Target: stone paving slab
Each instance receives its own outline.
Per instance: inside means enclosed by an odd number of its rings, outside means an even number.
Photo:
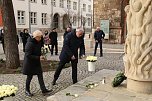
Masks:
[[[66,93],[68,93],[82,95],[87,92],[88,92],[88,89],[86,87],[87,84],[94,83],[101,83],[101,82],[103,78],[103,77],[107,77],[107,78],[113,74],[117,73],[115,72],[117,71],[107,70],[102,70],[98,72],[91,76],[86,78],[81,81],[78,82],[78,83],[67,88],[66,89],[59,92],[54,95],[53,96],[57,97],[55,98],[59,100],[56,101],[73,101],[74,98],[75,99],[74,96],[72,100],[72,97],[66,96]],[[49,96],[47,101],[55,101],[50,99],[51,100],[49,100]],[[74,100],[74,101],[78,101],[80,100]],[[87,101],[89,100],[85,100],[83,101]],[[84,97],[81,98],[84,99]],[[63,100],[64,98],[66,100]],[[60,100],[61,98],[62,100]],[[94,101],[93,99],[92,101]]]
[[[113,88],[111,85],[111,83],[114,77],[119,71],[112,70],[108,70],[104,69],[105,70],[101,70],[98,72],[89,77],[86,78],[78,82],[78,83],[71,86],[59,92],[54,95],[47,98],[47,101],[152,101],[152,95],[138,93],[132,92],[127,90],[126,86],[126,82],[124,82],[118,87]],[[90,83],[95,83],[99,84],[98,86],[91,89],[86,88],[85,86]],[[76,94],[80,95],[78,97],[68,96],[66,96],[66,93]],[[106,80],[105,78],[106,83],[104,84],[101,83],[103,77],[106,77]]]

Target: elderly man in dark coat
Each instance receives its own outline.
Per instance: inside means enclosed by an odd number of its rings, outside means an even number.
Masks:
[[[81,38],[83,34],[83,29],[81,28],[77,28],[76,31],[71,32],[66,35],[64,41],[61,53],[59,57],[60,60],[58,68],[57,68],[55,73],[54,75],[54,79],[52,83],[54,85],[55,85],[58,78],[64,65],[70,61],[71,61],[72,67],[72,75],[73,83],[76,83],[77,81],[77,71],[78,55],[78,49],[82,44],[82,38]]]
[[[100,57],[102,57],[103,56],[102,43],[103,38],[104,40],[105,34],[101,29],[100,31],[100,27],[97,27],[97,28],[94,34],[95,44],[94,57],[96,55],[96,51],[97,51],[98,44],[100,44]]]
[[[33,77],[33,75],[37,75],[41,90],[42,90],[43,95],[48,94],[50,91],[51,93],[51,90],[47,90],[44,83],[43,78],[42,70],[40,60],[44,60],[46,58],[43,56],[41,56],[41,39],[42,35],[43,35],[41,31],[37,30],[33,33],[33,38],[31,37],[29,37],[25,47],[25,53],[23,65],[23,74],[26,75],[27,75],[26,84],[26,89],[25,94],[28,96],[33,96],[33,95],[30,91],[30,83]]]

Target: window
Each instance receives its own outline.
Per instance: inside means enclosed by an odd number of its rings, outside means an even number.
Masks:
[[[76,26],[76,21],[77,23],[76,19],[76,16],[74,16],[73,19],[73,25]]]
[[[42,13],[42,25],[47,25],[46,21],[47,13]]]
[[[69,0],[67,0],[67,9],[71,9],[71,1]]]
[[[86,4],[83,4],[83,11],[86,11]]]
[[[29,0],[33,3],[36,3],[38,1],[34,0]]]
[[[60,0],[60,7],[63,8],[64,8],[64,0]]]
[[[52,0],[52,5],[55,6],[56,6],[56,0]]]
[[[88,12],[91,12],[91,5],[88,5]]]
[[[46,5],[47,4],[46,0],[43,0],[41,1],[43,5]]]
[[[88,26],[91,26],[91,20],[92,19],[88,18]]]
[[[77,10],[77,2],[73,2],[73,10]]]
[[[25,24],[25,11],[17,11],[18,15],[18,24],[21,25]]]
[[[31,24],[36,25],[37,23],[37,13],[35,12],[30,12],[30,20],[31,18],[30,22]]]

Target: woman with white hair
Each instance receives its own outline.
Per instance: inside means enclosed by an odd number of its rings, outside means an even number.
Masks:
[[[41,90],[43,94],[44,95],[49,94],[47,93],[51,92],[51,90],[47,90],[44,83],[43,78],[43,74],[41,66],[40,60],[44,60],[46,58],[43,56],[41,56],[41,41],[42,35],[43,35],[41,31],[37,30],[34,32],[33,33],[33,37],[29,37],[26,44],[25,49],[25,53],[23,65],[23,74],[26,75],[27,75],[25,93],[26,95],[31,97],[32,96],[34,95],[30,92],[30,83],[33,77],[33,75],[37,75]]]

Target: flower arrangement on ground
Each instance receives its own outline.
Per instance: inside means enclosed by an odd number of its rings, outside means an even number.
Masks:
[[[0,100],[2,100],[6,97],[15,96],[16,92],[17,92],[18,88],[13,85],[4,85],[0,86]]]
[[[88,61],[88,71],[95,71],[95,62],[97,61],[97,57],[93,56],[87,56],[86,60]]]
[[[85,86],[89,89],[91,89],[95,87],[99,85],[96,83],[90,83]]]
[[[77,97],[80,95],[76,94],[66,93],[66,96],[70,96]]]
[[[97,57],[93,56],[87,56],[86,60],[89,62],[96,62],[97,61]]]
[[[123,81],[127,79],[127,77],[123,74],[125,73],[121,72],[117,74],[116,73],[116,77],[115,75],[113,82],[112,80],[112,86],[115,87],[119,86]]]

